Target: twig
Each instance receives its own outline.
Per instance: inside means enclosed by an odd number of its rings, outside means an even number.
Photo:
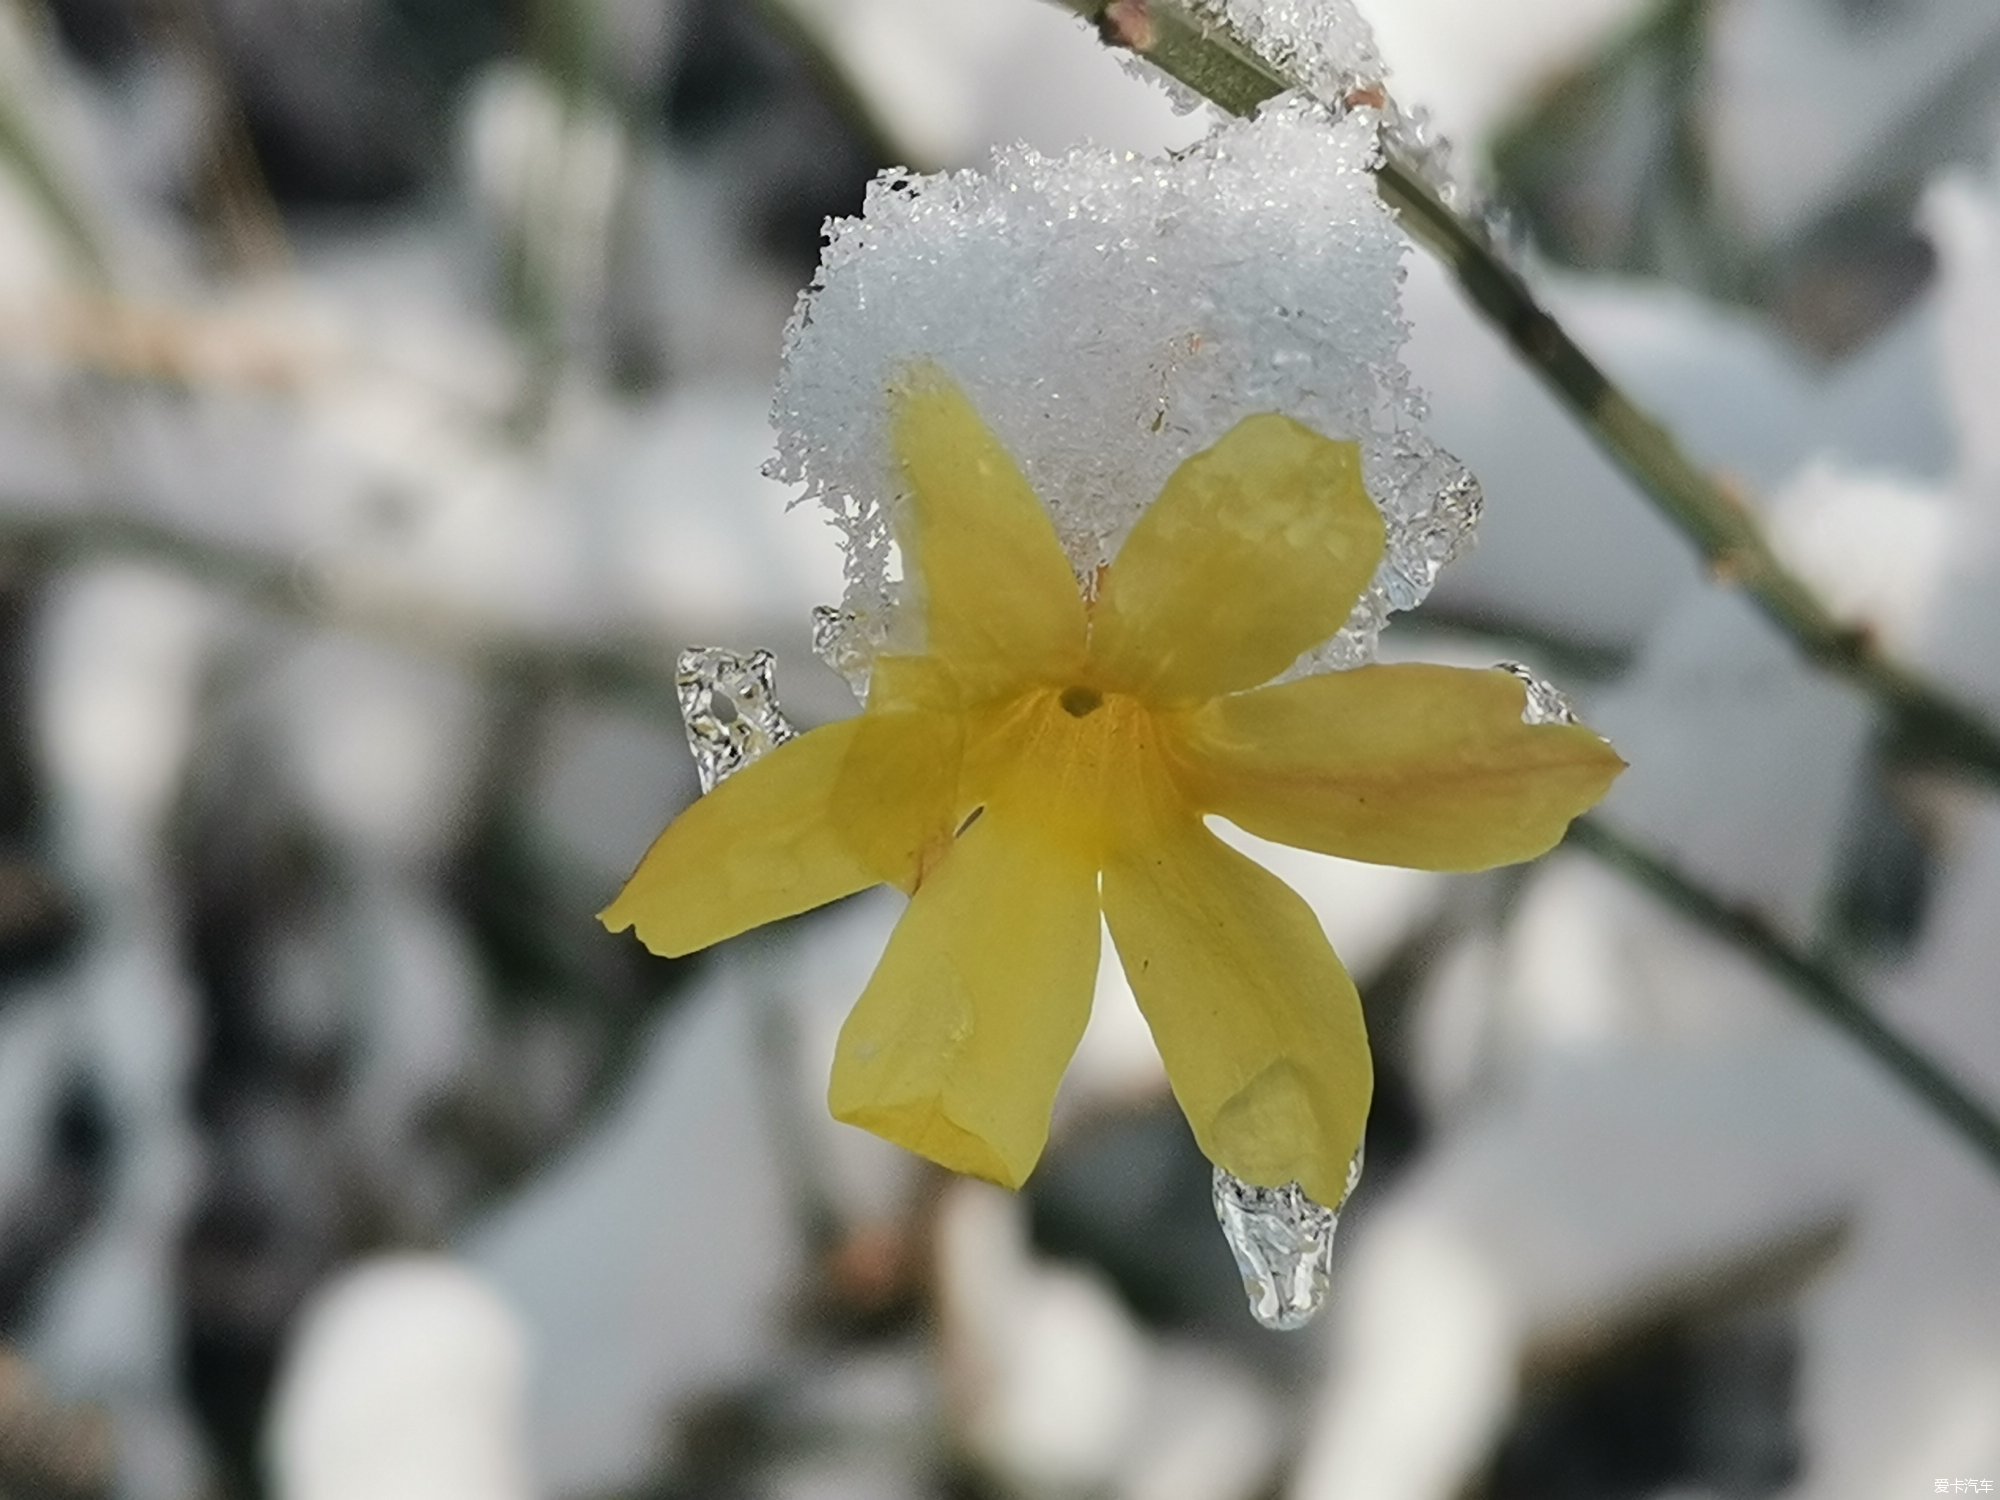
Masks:
[[[833,52],[831,44],[816,25],[786,0],[754,0],[755,8],[763,25],[794,53],[850,129],[860,137],[865,153],[879,165],[900,164],[928,170],[930,166],[898,141],[864,91],[859,89]]]
[[[309,624],[352,631],[454,661],[498,680],[535,687],[554,686],[621,697],[648,706],[679,724],[671,651],[639,641],[576,641],[532,635],[472,611],[346,585],[340,577],[317,575],[306,557],[290,561],[239,545],[197,537],[150,520],[109,512],[40,517],[0,513],[0,561],[14,557],[34,567],[66,566],[101,557],[126,557],[157,563],[261,609]]]
[[[1572,824],[1568,842],[1580,846],[1704,927],[1728,939],[1896,1078],[1911,1094],[2000,1172],[2000,1117],[1926,1053],[1899,1035],[1837,971],[1798,949],[1755,912],[1728,903],[1657,856],[1593,817]]]
[[[114,1490],[115,1453],[111,1426],[103,1411],[65,1406],[52,1396],[34,1370],[12,1350],[0,1349],[0,1496],[38,1497],[42,1500],[105,1500]]]
[[[54,234],[61,240],[73,258],[77,281],[99,287],[110,281],[109,261],[93,214],[43,146],[31,110],[8,91],[0,90],[0,162],[13,169]]]
[[[1897,739],[1924,753],[1951,760],[2000,785],[2000,735],[1978,714],[1883,654],[1867,632],[1843,623],[1803,581],[1783,566],[1743,501],[1698,469],[1666,430],[1612,382],[1566,332],[1478,227],[1441,199],[1391,143],[1385,142],[1377,189],[1412,237],[1445,262],[1465,293],[1605,451],[1699,549],[1717,581],[1740,587],[1817,665],[1866,691],[1890,716]],[[1839,1028],[2000,1171],[2000,1120],[1928,1056],[1901,1037],[1833,970],[1796,950],[1754,913],[1739,910],[1600,823],[1586,818],[1572,828],[1571,839],[1753,957],[1812,1009]],[[1245,115],[1295,84],[1225,29],[1188,11],[1183,0],[1053,0],[1094,24],[1107,44],[1131,50],[1230,114]]]
[[[214,115],[207,132],[204,192],[211,196],[218,237],[239,271],[283,273],[292,267],[292,253],[284,222],[259,156],[242,100],[232,81],[208,0],[172,0],[146,10],[145,19],[169,48],[188,63]]]
[[[1540,303],[1524,280],[1494,248],[1484,230],[1444,202],[1391,143],[1377,174],[1378,190],[1411,235],[1450,268],[1464,292],[1609,456],[1699,550],[1717,581],[1741,588],[1811,661],[1869,693],[1893,720],[1898,739],[2000,784],[2000,734],[1976,711],[1885,655],[1866,630],[1842,621],[1807,585],[1780,562],[1743,499],[1700,470],[1667,431],[1609,378]],[[1052,0],[1095,25],[1108,44],[1129,49],[1229,113],[1242,115],[1295,85],[1223,28],[1198,18],[1177,0]]]

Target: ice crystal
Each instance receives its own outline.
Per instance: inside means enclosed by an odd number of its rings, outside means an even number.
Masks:
[[[1519,663],[1503,662],[1495,665],[1522,681],[1526,688],[1526,700],[1522,716],[1523,722],[1530,724],[1575,724],[1578,719],[1568,699],[1563,693]]]
[[[1358,1184],[1363,1168],[1363,1152],[1358,1149],[1350,1164],[1341,1202],[1328,1207],[1308,1198],[1296,1181],[1277,1188],[1259,1188],[1218,1167],[1214,1169],[1212,1189],[1214,1210],[1239,1269],[1252,1315],[1263,1326],[1282,1331],[1303,1327],[1321,1308],[1330,1289],[1331,1253],[1342,1210]]]
[[[851,609],[821,604],[813,609],[811,615],[811,644],[815,655],[845,680],[857,698],[865,700],[871,675],[870,667],[874,643],[863,622]]]
[[[683,720],[703,793],[712,791],[721,781],[770,750],[793,738],[796,732],[779,707],[775,687],[775,661],[772,652],[763,649],[745,656],[728,650],[704,647],[684,650],[678,660],[676,687]]]
[[[1239,42],[1289,82],[1339,115],[1365,105],[1376,115],[1383,147],[1404,170],[1430,188],[1443,202],[1465,213],[1497,252],[1512,252],[1519,229],[1468,185],[1456,165],[1451,144],[1423,107],[1404,108],[1388,87],[1388,72],[1369,24],[1350,0],[1183,0],[1193,18]],[[1127,55],[1134,69],[1163,87],[1176,107],[1186,113],[1203,103],[1201,96],[1132,53]]]
[[[1253,412],[1281,411],[1330,436],[1360,443],[1368,486],[1387,517],[1390,555],[1341,634],[1307,658],[1307,669],[1366,661],[1387,611],[1413,606],[1467,537],[1478,504],[1465,469],[1421,434],[1422,403],[1398,357],[1407,331],[1398,304],[1403,242],[1372,184],[1378,119],[1365,107],[1337,122],[1314,100],[1289,95],[1168,159],[1081,148],[1052,158],[1022,147],[997,153],[990,170],[934,176],[887,173],[870,188],[862,217],[832,224],[820,272],[794,317],[775,405],[779,453],[770,471],[829,508],[848,548],[845,617],[821,643],[849,677],[884,643],[902,643],[914,624],[897,618],[891,531],[901,483],[888,443],[889,392],[919,363],[935,363],[962,385],[1034,483],[1080,576],[1106,561],[1175,467]]]
[[[1358,96],[1378,95],[1386,71],[1370,26],[1351,0],[1191,0],[1187,8],[1197,19],[1225,28],[1294,84],[1325,103],[1339,107]]]

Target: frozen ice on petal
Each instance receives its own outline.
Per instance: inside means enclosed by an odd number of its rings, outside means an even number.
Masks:
[[[819,605],[811,611],[811,642],[814,653],[822,662],[842,677],[857,697],[865,701],[871,676],[871,655],[867,637],[853,611],[834,605]]]
[[[1423,451],[1408,456],[1421,488],[1435,495],[1434,507],[1428,518],[1391,530],[1385,565],[1379,579],[1389,609],[1411,609],[1428,595],[1443,568],[1467,549],[1484,506],[1483,490],[1476,479],[1457,459],[1443,449],[1427,444]]]
[[[1358,1183],[1363,1169],[1363,1150],[1356,1150],[1340,1203],[1329,1207],[1309,1199],[1296,1181],[1274,1189],[1249,1184],[1218,1165],[1213,1171],[1214,1210],[1239,1269],[1252,1315],[1261,1325],[1276,1330],[1296,1330],[1310,1321],[1324,1303],[1330,1286],[1331,1252],[1341,1212]]]
[[[1359,443],[1368,486],[1387,518],[1391,555],[1341,635],[1306,662],[1313,669],[1367,661],[1384,617],[1423,598],[1442,561],[1461,549],[1478,508],[1463,467],[1421,433],[1424,404],[1399,360],[1407,329],[1397,300],[1405,244],[1373,187],[1378,118],[1364,107],[1337,121],[1313,99],[1288,95],[1169,158],[1081,148],[1051,157],[1021,147],[998,152],[989,169],[928,176],[889,172],[871,186],[862,216],[833,224],[819,273],[793,319],[773,414],[779,449],[770,471],[828,509],[847,546],[846,625],[826,645],[865,658],[896,630],[892,532],[903,483],[889,446],[890,393],[918,364],[936,364],[957,381],[1023,467],[1080,575],[1106,562],[1175,468],[1252,413],[1280,411],[1331,437]]]
[[[1511,662],[1496,663],[1496,668],[1507,672],[1521,681],[1526,689],[1526,701],[1522,716],[1523,722],[1531,725],[1550,724],[1575,724],[1578,718],[1566,696],[1522,664]]]
[[[687,736],[704,794],[755,759],[791,739],[796,732],[777,704],[774,655],[768,650],[758,650],[747,656],[721,648],[700,647],[683,650],[677,662],[676,689]]]

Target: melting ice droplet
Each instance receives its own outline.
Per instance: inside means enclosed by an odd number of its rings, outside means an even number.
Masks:
[[[689,744],[704,794],[757,758],[794,737],[796,732],[778,706],[774,679],[775,661],[771,651],[761,649],[746,656],[722,648],[703,647],[684,650],[678,659],[676,679],[677,694]]]
[[[1277,1188],[1263,1188],[1247,1183],[1220,1167],[1214,1169],[1213,1198],[1216,1215],[1239,1268],[1253,1317],[1266,1328],[1288,1330],[1304,1326],[1320,1310],[1329,1290],[1332,1247],[1342,1208],[1358,1183],[1364,1162],[1361,1150],[1351,1162],[1341,1202],[1329,1208],[1307,1197],[1296,1181]]]
[[[853,612],[837,606],[821,605],[812,609],[812,648],[819,659],[842,677],[859,700],[866,702],[871,672],[872,648],[862,632]]]
[[[1523,682],[1528,692],[1522,717],[1524,722],[1533,725],[1554,723],[1573,724],[1579,721],[1567,697],[1521,664],[1509,662],[1496,663],[1498,670],[1506,671]]]

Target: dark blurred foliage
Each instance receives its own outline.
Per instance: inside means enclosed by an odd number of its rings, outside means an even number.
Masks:
[[[1728,10],[1721,0],[1665,0],[1622,38],[1549,86],[1494,142],[1492,163],[1506,200],[1540,249],[1560,263],[1586,270],[1658,276],[1773,315],[1802,346],[1829,356],[1861,346],[1928,282],[1933,252],[1916,225],[1915,209],[1932,171],[1982,140],[1985,101],[2000,78],[2000,55],[1969,55],[1904,119],[1890,119],[1865,182],[1774,242],[1760,243],[1747,233],[1716,176],[1712,41]],[[1843,0],[1832,9],[1852,34],[1887,36],[1909,20],[1912,0]],[[1881,101],[1857,96],[1851,108],[1864,116],[1883,108]]]
[[[729,0],[693,0],[685,23],[688,29],[681,57],[665,92],[664,118],[672,137],[694,151],[750,148],[765,154],[767,168],[751,185],[758,245],[786,265],[797,268],[802,285],[817,264],[822,225],[828,217],[858,213],[867,181],[879,170],[893,164],[891,152],[799,44],[795,33],[775,24],[770,8]]]
[[[236,1496],[260,1493],[258,1445],[285,1332],[306,1293],[340,1263],[372,1249],[436,1244],[580,1131],[630,1062],[634,1032],[676,988],[673,969],[578,919],[596,896],[547,863],[522,831],[524,783],[548,703],[533,690],[500,694],[484,791],[442,878],[491,978],[501,1036],[560,1034],[569,1053],[588,1059],[585,1090],[557,1121],[523,1112],[507,1068],[533,1066],[531,1053],[503,1057],[439,1103],[424,1128],[425,1182],[451,1184],[442,1201],[353,1153],[341,1130],[356,1081],[352,1040],[336,1032],[305,1037],[272,1025],[264,985],[283,948],[337,933],[346,915],[326,852],[288,807],[253,737],[206,743],[176,822],[172,855],[181,870],[180,955],[201,996],[203,1048],[194,1104],[205,1158],[200,1198],[186,1233],[179,1275],[186,1389]],[[51,13],[71,54],[109,85],[165,58],[204,69],[249,144],[261,184],[282,213],[394,210],[450,186],[456,113],[477,69],[506,56],[570,63],[556,5],[464,0],[52,0]],[[824,216],[857,210],[878,153],[794,42],[737,0],[696,0],[660,74],[616,102],[672,150],[724,158],[747,206],[745,254],[772,256],[801,283],[810,273]],[[0,977],[16,982],[59,965],[87,920],[44,859],[25,678],[41,570],[36,559],[0,556]],[[112,1128],[84,1078],[65,1103],[50,1168],[29,1198],[33,1209],[0,1242],[0,1338],[16,1331],[27,1301],[93,1217]],[[217,721],[229,724],[241,682],[217,682]],[[209,209],[196,191],[182,209],[197,218]]]
[[[1751,1500],[1780,1493],[1796,1479],[1799,1457],[1789,1418],[1796,1344],[1785,1323],[1762,1310],[1672,1323],[1537,1383],[1524,1401],[1494,1462],[1485,1500],[1636,1500],[1678,1486],[1732,1500]]]
[[[506,55],[528,55],[565,74],[590,73],[582,7],[543,0],[52,0],[51,10],[70,50],[100,74],[114,78],[158,50],[195,48],[217,68],[220,90],[241,117],[264,182],[282,207],[385,206],[438,186],[452,158],[452,108],[476,69]],[[690,153],[725,152],[757,224],[756,247],[809,276],[825,218],[857,211],[867,178],[890,161],[838,84],[768,9],[738,0],[687,0],[673,11],[681,35],[658,76],[620,81],[615,103]]]

